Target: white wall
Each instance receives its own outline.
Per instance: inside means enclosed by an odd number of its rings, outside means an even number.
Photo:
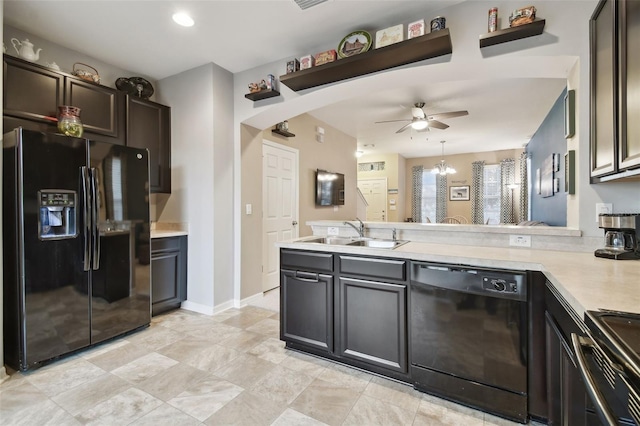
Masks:
[[[157,82],[160,102],[172,106],[172,192],[170,196],[157,195],[156,214],[158,220],[164,222],[187,222],[190,228],[188,251],[188,283],[186,308],[210,314],[217,308],[229,303],[233,295],[232,276],[233,252],[229,249],[232,245],[232,155],[231,120],[232,103],[230,90],[232,75],[215,64],[207,64]]]
[[[614,183],[590,185],[588,177],[589,117],[589,19],[597,4],[597,0],[579,1],[543,1],[536,4],[538,18],[546,19],[545,30],[542,35],[481,49],[479,47],[479,35],[486,33],[486,13],[493,5],[500,9],[502,29],[507,26],[508,11],[521,7],[528,6],[528,2],[512,1],[469,1],[441,10],[439,14],[445,16],[451,32],[453,54],[396,69],[296,93],[281,84],[280,90],[282,97],[256,104],[242,99],[247,90],[246,83],[264,78],[266,74],[282,75],[285,71],[286,58],[234,75],[235,107],[235,144],[239,145],[239,124],[244,123],[262,129],[290,117],[342,100],[369,93],[379,87],[411,87],[422,81],[441,82],[474,79],[481,84],[482,80],[530,77],[545,78],[571,78],[572,87],[577,91],[577,132],[571,143],[578,150],[579,173],[576,177],[578,197],[578,220],[573,224],[589,236],[601,236],[602,232],[595,223],[595,203],[600,201],[613,203],[615,211],[640,211],[639,183]],[[571,72],[574,65],[578,68],[575,76]],[[240,158],[236,155],[236,168]]]

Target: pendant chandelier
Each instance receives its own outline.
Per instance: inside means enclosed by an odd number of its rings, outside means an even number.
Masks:
[[[450,174],[455,174],[456,170],[445,163],[444,156],[444,145],[445,141],[441,141],[442,147],[442,158],[440,162],[440,163],[435,164],[434,168],[431,171],[431,173],[436,174],[443,176]]]

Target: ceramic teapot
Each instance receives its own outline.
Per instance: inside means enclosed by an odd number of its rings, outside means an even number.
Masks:
[[[39,60],[39,54],[42,49],[40,48],[34,51],[34,45],[27,39],[20,41],[16,38],[12,38],[11,42],[19,57],[28,61],[33,62]],[[19,50],[17,46],[21,46]]]

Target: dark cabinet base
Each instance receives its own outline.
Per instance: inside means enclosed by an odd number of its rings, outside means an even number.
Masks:
[[[187,294],[187,236],[180,236],[178,237],[173,237],[153,239],[151,243],[152,304],[152,315],[156,315],[170,310],[179,308],[182,302],[186,300]]]

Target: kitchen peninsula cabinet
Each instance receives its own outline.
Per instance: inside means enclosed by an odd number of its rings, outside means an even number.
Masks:
[[[331,353],[333,349],[333,256],[325,253],[303,252],[285,250],[281,252],[281,340],[297,343]]]
[[[151,299],[152,303],[152,315],[156,315],[181,306],[181,302],[185,301],[187,297],[187,250],[188,236],[178,236],[176,237],[155,238],[151,240],[151,251],[152,295]]]
[[[599,424],[590,422],[589,419],[593,420],[593,413],[589,414],[587,410],[587,396],[585,386],[577,367],[577,363],[571,342],[571,333],[584,334],[581,328],[581,321],[560,295],[556,293],[551,284],[547,283],[545,295],[545,303],[547,366],[547,386],[548,418],[548,425],[580,425]]]
[[[4,92],[3,107],[4,129],[7,131],[19,126],[32,130],[48,132],[57,132],[57,111],[59,105],[72,105],[81,108],[80,118],[84,127],[83,137],[111,143],[124,144],[124,96],[115,89],[86,81],[67,74],[4,54]]]
[[[339,323],[339,354],[344,357],[360,361],[377,367],[391,370],[401,373],[408,373],[407,320],[407,306],[406,261],[343,255],[336,255],[339,265],[340,276],[339,281],[340,296]]]
[[[591,121],[591,144],[590,148],[591,160],[591,182],[596,183],[631,177],[640,178],[640,122],[634,118],[640,114],[640,97],[635,89],[640,83],[640,5],[637,1],[621,0],[602,0],[598,5],[590,21],[591,77],[591,97],[590,101]]]
[[[170,107],[147,100],[128,95],[126,101],[126,130],[126,137],[127,145],[139,148],[145,148],[149,150],[150,174],[150,192],[155,193],[171,193],[171,142]]]

